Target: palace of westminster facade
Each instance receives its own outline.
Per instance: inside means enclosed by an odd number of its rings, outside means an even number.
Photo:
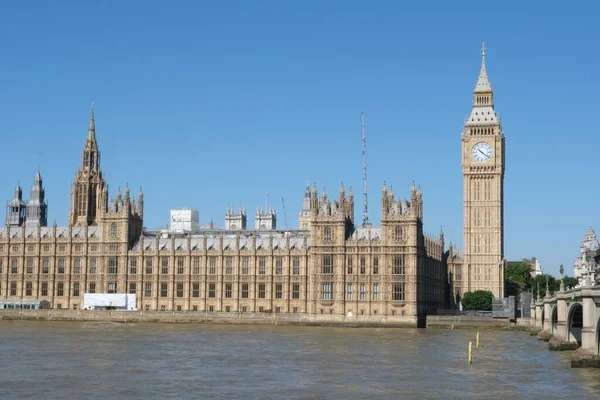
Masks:
[[[423,200],[421,191],[412,184],[409,200],[396,199],[392,189],[384,184],[381,194],[381,228],[357,227],[354,220],[354,194],[341,187],[337,196],[330,200],[326,192],[306,186],[298,230],[276,230],[276,213],[261,209],[256,214],[257,230],[246,229],[246,212],[226,210],[226,230],[207,228],[185,233],[147,231],[143,228],[144,198],[141,188],[135,201],[128,186],[109,200],[108,187],[101,170],[93,109],[79,168],[72,186],[70,211],[67,227],[47,226],[48,214],[42,178],[39,172],[35,175],[30,201],[24,202],[20,186],[7,206],[6,227],[0,229],[0,299],[4,301],[47,300],[53,308],[82,308],[84,293],[127,293],[136,295],[137,308],[144,310],[303,313],[313,314],[360,315],[412,318],[452,305],[465,291],[481,289],[492,290],[496,296],[503,296],[503,210],[504,140],[499,121],[494,112],[492,90],[487,78],[484,51],[481,72],[475,90],[473,109],[462,136],[465,215],[465,252],[459,252],[452,246],[446,251],[443,233],[434,238],[423,233]]]

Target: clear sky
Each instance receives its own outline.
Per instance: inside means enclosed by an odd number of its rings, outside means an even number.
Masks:
[[[202,225],[213,220],[222,227],[227,204],[246,206],[253,226],[253,214],[268,192],[279,216],[278,226],[285,227],[282,197],[285,201],[288,227],[297,226],[305,183],[310,180],[336,197],[341,182],[355,189],[357,222],[361,220],[362,205],[360,111],[366,112],[370,217],[378,225],[382,183],[392,184],[397,197],[408,197],[413,178],[423,188],[425,230],[437,234],[443,225],[446,238],[462,246],[462,211],[461,134],[480,66],[481,41],[486,42],[488,71],[506,138],[505,217],[505,252],[508,259],[538,256],[545,270],[556,275],[562,262],[569,276],[583,236],[589,225],[598,225],[599,189],[595,182],[600,136],[598,125],[600,58],[597,51],[600,31],[598,2],[499,2],[218,1],[69,1],[4,1],[0,10],[0,130],[2,150],[0,160],[0,197],[8,201],[18,180],[27,193],[39,164],[45,182],[50,218],[63,226],[67,221],[71,184],[86,136],[91,102],[95,103],[97,135],[102,155],[101,164],[113,195],[128,182],[136,195],[140,184],[145,188],[145,226],[155,228],[167,225],[171,207],[198,207]]]

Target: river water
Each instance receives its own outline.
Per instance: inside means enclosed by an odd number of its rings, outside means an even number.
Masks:
[[[217,325],[141,324],[3,321],[0,325],[0,397],[4,399],[257,399],[431,399],[505,398],[518,399],[600,398],[600,369],[570,369],[568,353],[549,352],[546,344],[524,332],[480,331],[480,349],[475,349],[475,332],[463,330],[392,329]],[[473,365],[467,363],[467,349],[469,340],[473,341]]]

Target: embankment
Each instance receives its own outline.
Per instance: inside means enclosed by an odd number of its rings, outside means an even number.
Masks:
[[[356,316],[297,314],[246,313],[228,312],[201,312],[145,311],[101,311],[53,309],[49,310],[0,310],[0,321],[15,320],[54,321],[96,322],[145,323],[186,323],[237,324],[276,325],[332,326],[347,327],[377,327],[412,328],[417,327],[417,319],[412,317]]]

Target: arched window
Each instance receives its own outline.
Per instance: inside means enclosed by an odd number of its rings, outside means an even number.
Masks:
[[[402,228],[400,227],[396,227],[394,233],[394,239],[397,241],[401,241],[402,239]]]
[[[323,237],[324,241],[330,241],[332,240],[332,236],[331,229],[330,227],[325,227],[323,233]]]
[[[116,238],[117,236],[117,224],[112,222],[110,230],[110,234],[111,238]]]

